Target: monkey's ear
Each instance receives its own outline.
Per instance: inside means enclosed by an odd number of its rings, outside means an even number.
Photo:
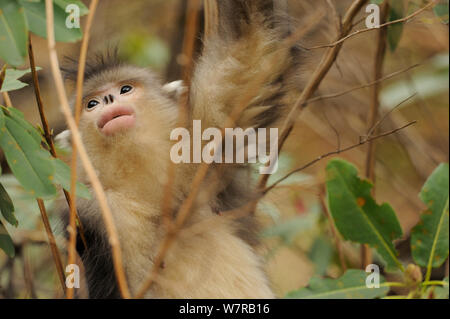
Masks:
[[[172,99],[178,102],[181,96],[186,92],[187,88],[184,84],[182,80],[178,80],[178,81],[169,82],[162,87],[163,91]]]
[[[71,134],[70,130],[65,130],[55,136],[55,142],[57,145],[59,147],[67,151],[71,151],[71,147],[72,143],[71,138]]]

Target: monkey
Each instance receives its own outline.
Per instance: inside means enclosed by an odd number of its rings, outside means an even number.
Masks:
[[[136,294],[151,271],[157,253],[167,231],[161,206],[164,198],[164,189],[169,180],[170,150],[174,142],[169,138],[172,130],[177,127],[182,106],[180,100],[186,90],[180,81],[164,85],[151,70],[123,63],[109,53],[87,62],[83,87],[82,110],[79,127],[83,142],[105,192],[117,228],[126,278],[132,295]],[[217,32],[204,39],[203,50],[195,65],[188,95],[187,121],[183,124],[187,130],[192,130],[192,120],[200,120],[203,127],[222,128],[235,107],[244,106],[242,112],[235,122],[236,127],[247,128],[280,127],[302,86],[301,63],[302,50],[295,44],[284,41],[291,35],[284,19],[275,14],[272,0],[220,0],[218,4],[219,19]],[[247,164],[212,164],[201,186],[196,200],[183,228],[168,251],[153,284],[145,294],[147,298],[275,298],[274,294],[263,268],[261,257],[256,253],[258,224],[253,214],[231,220],[216,213],[237,209],[255,197],[255,184],[251,177],[252,167]],[[86,248],[77,237],[77,250],[83,262],[90,298],[120,298],[107,233],[97,201],[93,199],[77,199],[77,208],[87,243]],[[173,219],[191,190],[191,185],[199,164],[176,164],[169,213]],[[90,183],[82,167],[78,164],[78,179],[90,188]],[[205,227],[197,231],[188,230],[206,220],[215,220],[211,227]],[[69,220],[67,208],[61,217],[66,228]],[[65,69],[68,79],[76,74],[76,70]],[[71,138],[67,132],[59,137],[62,142]]]

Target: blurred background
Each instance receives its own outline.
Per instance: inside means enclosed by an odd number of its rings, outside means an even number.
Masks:
[[[387,49],[383,75],[403,70],[415,64],[419,65],[382,83],[380,117],[392,111],[381,124],[380,131],[388,131],[415,120],[417,124],[376,142],[375,190],[377,202],[390,202],[398,216],[405,235],[396,243],[403,263],[410,263],[409,234],[425,207],[417,196],[425,180],[440,162],[448,162],[449,150],[449,26],[428,10],[405,24],[401,38],[395,51]],[[258,213],[264,225],[261,235],[263,246],[261,250],[265,260],[269,277],[277,296],[281,297],[290,291],[305,286],[313,275],[317,274],[334,278],[342,274],[343,270],[324,204],[324,187],[326,159],[290,177],[269,193],[258,205]],[[181,53],[185,31],[187,0],[105,0],[100,2],[94,21],[89,49],[93,52],[117,45],[121,59],[154,69],[164,81],[179,80],[189,59]],[[1,181],[14,200],[19,228],[7,227],[16,247],[16,258],[10,259],[0,252],[0,298],[50,298],[63,296],[59,284],[36,202],[25,194],[15,179],[10,175],[1,154],[3,171]],[[356,90],[348,94],[309,105],[301,115],[280,156],[280,169],[269,180],[268,185],[296,167],[300,167],[322,154],[357,143],[368,131],[367,124],[371,98],[371,87]],[[373,67],[376,51],[376,32],[367,32],[346,41],[335,64],[319,88],[317,95],[336,93],[373,81]],[[326,0],[290,0],[284,3],[296,27],[306,29],[300,43],[306,48],[332,42],[336,36],[335,14]],[[41,67],[39,78],[48,119],[55,135],[67,127],[60,112],[49,65],[46,39],[32,36],[37,65]],[[21,80],[31,85],[20,90],[9,92],[13,105],[23,111],[27,119],[35,125],[40,121],[29,73]],[[303,60],[304,78],[308,79],[324,53],[324,49],[305,50]],[[339,156],[355,164],[363,176],[368,146],[364,145]],[[341,241],[346,265],[356,267],[360,265],[360,246]],[[57,43],[61,62],[64,56],[77,57],[80,47],[79,43]],[[201,40],[203,29],[203,14],[199,13],[194,59],[201,50]],[[57,217],[52,208],[52,201],[47,202],[52,225],[59,234]],[[341,0],[333,2],[341,16],[352,1]],[[424,1],[406,1],[409,13],[418,9]],[[438,279],[448,272],[448,262],[432,274]],[[365,16],[361,15],[356,18],[355,30],[365,28]],[[65,252],[64,241],[60,237],[61,250]],[[414,94],[398,108],[398,104]],[[374,261],[382,263],[375,254]],[[70,93],[72,89],[69,83],[67,88]]]

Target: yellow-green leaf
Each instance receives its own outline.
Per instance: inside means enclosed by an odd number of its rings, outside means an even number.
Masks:
[[[444,164],[440,164],[430,176],[422,188],[420,195],[421,200],[429,207],[422,215],[419,222],[413,229],[411,235],[411,245],[412,255],[416,263],[423,267],[432,268],[441,266],[447,258],[449,251],[449,166],[447,162]]]
[[[6,190],[0,182],[0,209],[1,213],[7,222],[8,222],[12,225],[17,227],[18,223],[17,219],[15,218],[14,211],[14,206],[12,201]]]
[[[0,220],[0,249],[4,251],[9,257],[13,258],[15,254],[15,249],[12,240],[2,222]]]
[[[357,170],[353,165],[343,160],[335,159],[329,162],[326,169],[327,175],[326,187],[329,208],[335,222],[337,228],[344,238],[362,244],[368,244],[376,249],[381,256],[387,262],[387,268],[392,269],[396,267],[402,269],[403,267],[397,258],[398,254],[393,244],[393,240],[402,236],[402,231],[395,213],[390,205],[385,203],[380,206],[376,203],[371,194],[372,184],[366,180],[362,180],[358,177]]]
[[[7,162],[13,173],[22,185],[32,196],[45,198],[56,194],[56,189],[53,184],[54,174],[54,169],[51,160],[50,154],[41,147],[40,143],[36,142],[26,129],[25,129],[15,121],[8,116],[1,112],[0,116],[4,116],[5,125],[0,132],[0,146],[4,152]]]
[[[309,283],[308,287],[293,291],[287,294],[286,298],[305,299],[370,299],[382,297],[388,293],[389,289],[388,285],[385,282],[384,278],[380,274],[380,283],[378,288],[368,288],[366,281],[368,274],[362,270],[350,269],[344,275],[337,279],[330,279],[326,278],[312,277]]]
[[[4,60],[8,64],[14,66],[19,66],[24,63],[27,52],[27,44],[28,30],[23,8],[18,4],[16,0],[0,0],[0,58]]]

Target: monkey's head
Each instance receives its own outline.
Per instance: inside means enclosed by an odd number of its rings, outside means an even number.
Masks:
[[[117,62],[105,62],[102,58],[99,62],[87,64],[83,89],[82,108],[79,126],[83,141],[95,167],[100,170],[111,170],[110,165],[129,166],[132,161],[138,165],[138,158],[145,157],[149,160],[161,160],[161,154],[169,155],[169,149],[172,144],[170,140],[170,132],[177,124],[179,108],[175,94],[179,87],[169,86],[163,86],[155,74],[148,69],[127,65]],[[61,144],[68,144],[71,135],[67,133],[57,137]],[[72,70],[72,77],[76,79],[76,70]]]
[[[165,132],[171,127],[177,119],[178,107],[163,89],[157,78],[149,70],[132,66],[120,65],[115,65],[91,75],[86,79],[83,92],[82,107],[82,112],[80,120],[80,128],[84,137],[93,135],[107,143],[111,140],[115,142],[122,138],[136,138],[139,134],[154,135],[160,131]]]
[[[177,123],[179,106],[177,100],[181,92],[181,83],[173,83],[163,86],[156,75],[147,69],[124,64],[118,61],[115,56],[97,56],[97,58],[86,63],[85,79],[83,89],[82,108],[79,128],[88,151],[92,151],[107,148],[111,150],[121,150],[120,147],[128,145],[144,147],[150,151],[149,147],[156,148],[170,144],[170,132]],[[65,69],[67,78],[75,80],[77,69]]]

